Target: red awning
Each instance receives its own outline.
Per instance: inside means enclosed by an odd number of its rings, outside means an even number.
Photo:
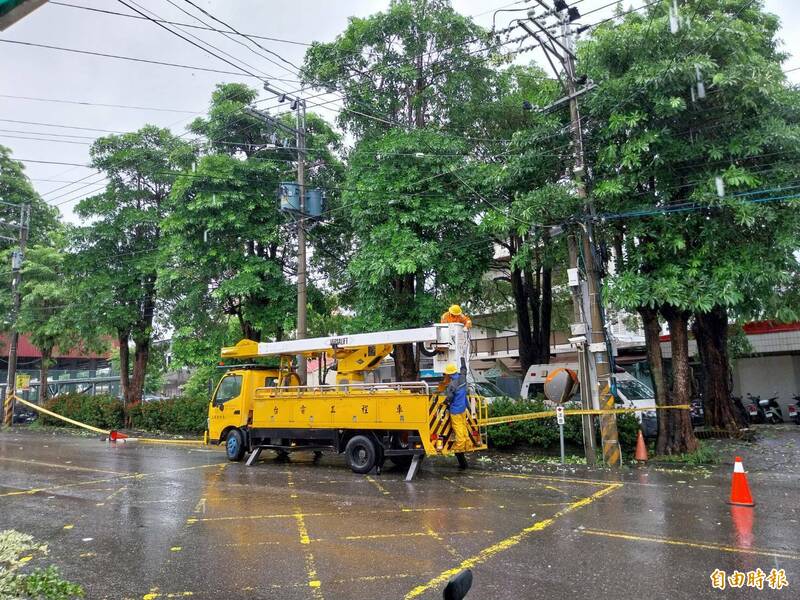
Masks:
[[[110,353],[97,353],[87,352],[74,348],[67,351],[66,352],[56,348],[53,353],[52,359],[65,358],[101,358],[106,359],[110,357]],[[20,334],[19,338],[17,354],[19,358],[41,358],[42,354],[30,341],[28,337]],[[7,354],[9,339],[7,335],[0,335],[0,352]],[[112,342],[113,348],[118,346],[117,342]]]

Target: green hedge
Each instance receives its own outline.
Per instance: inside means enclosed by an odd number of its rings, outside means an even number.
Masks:
[[[106,395],[65,394],[54,397],[47,402],[45,407],[54,412],[89,425],[106,429],[119,429],[123,427],[124,421],[123,405],[121,401],[113,396]],[[42,414],[42,422],[47,425],[68,426],[66,422]]]
[[[492,426],[488,428],[489,445],[501,449],[508,449],[520,446],[528,446],[536,448],[549,449],[557,447],[559,443],[559,429],[554,417]],[[490,417],[539,412],[550,410],[542,400],[519,400],[504,399],[494,401],[489,407]],[[625,452],[632,452],[635,448],[636,440],[640,425],[634,414],[617,414],[617,423],[621,448]],[[581,416],[566,416],[564,430],[566,443],[582,447],[583,441]],[[577,403],[566,403],[565,408],[581,408]]]
[[[201,433],[205,430],[208,416],[208,399],[204,398],[177,397],[170,399],[141,403],[131,410],[132,423],[135,428],[151,431],[158,431],[170,433]]]
[[[206,427],[208,400],[204,398],[179,397],[171,399],[141,403],[129,410],[133,427],[139,429],[169,433],[202,433]],[[104,395],[67,394],[58,396],[48,401],[46,408],[52,411],[83,423],[106,429],[122,429],[124,425],[124,415],[122,402],[115,397]],[[48,425],[69,426],[64,421],[43,415],[43,423]]]

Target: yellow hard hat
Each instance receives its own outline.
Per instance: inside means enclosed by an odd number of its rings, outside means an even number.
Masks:
[[[458,369],[455,363],[448,363],[445,368],[445,374],[452,375],[458,372]]]
[[[456,304],[450,306],[448,312],[452,315],[453,315],[457,316],[462,314],[462,310],[460,306]]]

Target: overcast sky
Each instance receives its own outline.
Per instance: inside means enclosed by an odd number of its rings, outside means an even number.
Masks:
[[[183,134],[187,122],[205,111],[213,87],[221,81],[239,81],[259,86],[257,78],[132,62],[0,42],[0,143],[11,148],[18,159],[87,164],[89,143],[101,133],[80,127],[111,131],[131,131],[151,122]],[[164,30],[152,22],[79,9],[75,5],[130,14],[136,13],[118,0],[53,0],[1,34],[0,40],[11,40],[149,59],[232,72],[237,70]],[[258,40],[261,45],[296,65],[301,64],[306,45],[314,40],[329,41],[345,28],[349,15],[365,16],[385,8],[388,2],[379,0],[292,0],[192,0],[195,4],[242,32],[289,41]],[[68,219],[72,219],[71,207],[84,196],[99,190],[102,178],[87,167],[26,162],[27,173],[47,201],[58,206]],[[249,65],[251,71],[269,76],[276,87],[290,91],[298,89],[296,69],[260,49],[261,57],[217,33],[190,29],[181,31],[182,35],[194,34]],[[792,55],[784,69],[800,67],[800,40],[792,32],[800,31],[800,3],[795,0],[766,0],[767,8],[781,17],[786,51]],[[124,0],[125,4],[164,19],[199,25],[179,7],[210,21],[184,0]],[[490,28],[493,11],[501,7],[516,8],[532,4],[499,0],[453,0],[454,8]],[[315,108],[311,105],[335,98],[328,96],[309,100],[309,108],[332,120],[337,102]],[[609,4],[611,0],[579,0],[578,7],[584,14]],[[593,23],[611,14],[610,7],[588,15],[581,23]],[[40,101],[31,98],[89,102],[94,106]],[[506,25],[514,13],[499,13],[498,26]],[[278,106],[264,92],[262,107]],[[794,81],[800,81],[800,69],[788,75]],[[625,6],[640,6],[641,0],[624,2]],[[75,129],[58,128],[51,125],[71,126]]]

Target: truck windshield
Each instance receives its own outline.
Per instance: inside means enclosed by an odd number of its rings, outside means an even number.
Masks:
[[[655,398],[652,390],[642,383],[637,380],[617,380],[617,387],[628,400],[642,400]]]
[[[240,395],[242,380],[242,375],[228,375],[220,382],[214,402],[217,405],[222,404]]]
[[[475,382],[475,391],[480,395],[484,397],[503,397],[508,395],[500,389],[494,384],[490,382],[486,381],[487,382]]]

